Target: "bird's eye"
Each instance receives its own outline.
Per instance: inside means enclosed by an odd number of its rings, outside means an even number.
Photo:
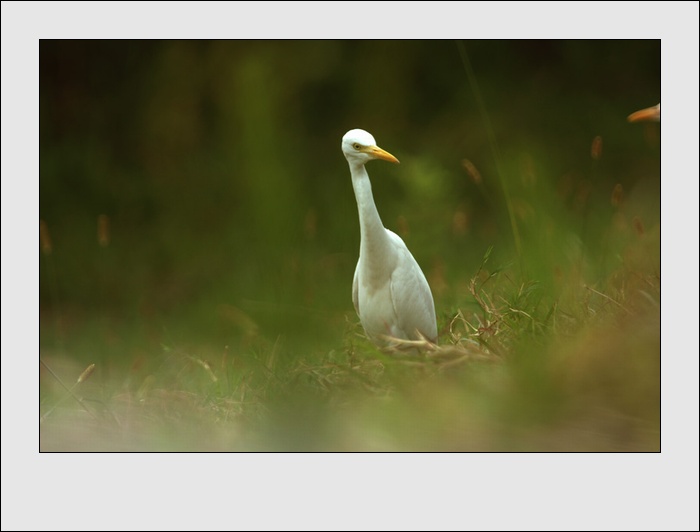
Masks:
[[[354,149],[359,150],[360,150],[361,147],[359,143],[354,143],[353,146]]]

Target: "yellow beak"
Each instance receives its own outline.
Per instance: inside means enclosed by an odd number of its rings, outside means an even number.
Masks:
[[[368,153],[372,154],[375,158],[380,159],[398,164],[399,164],[399,160],[394,156],[388,152],[376,146],[371,146],[367,148]]]
[[[660,104],[655,106],[640,110],[633,113],[628,116],[628,122],[649,121],[660,121]]]

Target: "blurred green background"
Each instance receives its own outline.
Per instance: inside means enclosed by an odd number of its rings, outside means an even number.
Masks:
[[[626,115],[660,101],[660,40],[489,41],[62,41],[40,41],[40,344],[42,359],[70,384],[90,362],[97,366],[86,395],[113,412],[120,398],[154,398],[154,390],[194,394],[193,404],[220,420],[242,419],[248,433],[226,429],[220,448],[256,449],[341,448],[348,450],[373,448],[371,440],[334,430],[331,420],[345,402],[324,384],[309,392],[295,388],[300,368],[352,367],[358,328],[349,292],[360,243],[357,213],[347,164],[340,150],[341,135],[354,127],[371,131],[379,145],[401,159],[401,165],[368,164],[375,200],[385,225],[402,236],[425,272],[433,290],[443,342],[450,343],[449,324],[456,314],[479,308],[467,289],[490,247],[489,268],[509,269],[511,283],[537,286],[536,306],[575,316],[585,285],[616,300],[627,314],[634,314],[625,301],[636,279],[656,278],[652,299],[658,304],[660,197],[660,124],[627,124]],[[486,414],[448,414],[455,396],[434,399],[444,382],[427,394],[434,403],[429,423],[471,426],[476,438],[453,437],[449,448],[545,450],[562,447],[541,436],[520,447],[509,434],[494,442],[480,422]],[[658,440],[658,333],[652,333],[642,391],[612,408],[652,421],[648,439],[635,436],[626,448],[649,450]],[[358,387],[350,404],[370,404],[371,415],[348,423],[365,435],[386,418],[405,419],[391,405],[377,414],[372,398],[421,380],[417,375],[392,377],[391,360],[378,363],[383,376],[369,379],[382,393]],[[82,448],[84,440],[70,440],[58,427],[75,426],[75,418],[55,415],[41,426],[44,449]],[[78,410],[49,373],[41,372],[42,413],[60,404]],[[214,373],[217,390],[182,379],[193,371],[191,362]],[[431,436],[409,439],[418,448],[440,448],[445,436],[437,429]],[[613,316],[604,324],[616,338],[626,329],[633,340],[637,329]],[[180,446],[159,437],[150,448],[200,448],[198,440],[183,439]],[[373,375],[375,355],[363,346],[364,376]],[[629,375],[626,368],[610,387],[616,398]],[[257,390],[255,405],[239,397],[245,387]],[[234,395],[240,400],[234,415],[222,405]],[[549,402],[547,383],[531,385]],[[536,401],[530,412],[539,420],[542,403]],[[653,330],[659,317],[657,304],[649,322]],[[478,368],[458,378],[478,379]],[[309,436],[299,444],[298,426]],[[403,448],[384,442],[377,449]],[[609,342],[598,351],[616,350]],[[494,414],[507,427],[509,418]]]

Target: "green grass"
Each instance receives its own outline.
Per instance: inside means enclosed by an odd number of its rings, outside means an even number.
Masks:
[[[659,41],[492,41],[182,42],[81,44],[42,41],[40,325],[40,446],[45,450],[571,451],[659,451],[660,441],[660,199],[658,124],[631,127],[624,117],[658,97]],[[402,236],[424,270],[435,296],[440,343],[381,353],[365,339],[349,298],[359,236],[351,183],[337,142],[349,127],[367,127],[403,164],[369,167],[375,199],[385,225]],[[76,382],[93,363],[94,372]]]
[[[468,290],[461,304],[440,314],[440,346],[423,346],[419,353],[380,352],[365,339],[354,313],[346,312],[327,317],[325,326],[338,333],[337,341],[296,341],[283,335],[268,339],[253,319],[240,310],[223,313],[241,329],[235,345],[214,346],[205,341],[154,342],[143,329],[84,317],[71,328],[64,323],[62,348],[42,349],[42,360],[53,372],[41,371],[41,449],[47,451],[71,450],[442,451],[659,451],[660,441],[660,280],[648,258],[649,235],[642,234],[625,246],[626,259],[600,286],[588,286],[574,268],[561,273],[556,290],[524,278],[516,265],[490,269],[493,258],[488,254],[467,282]],[[93,375],[67,390],[91,363],[95,364]],[[54,336],[49,326],[54,317],[42,323],[44,336]]]

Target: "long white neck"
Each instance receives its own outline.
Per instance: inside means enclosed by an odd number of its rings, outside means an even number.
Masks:
[[[383,225],[375,204],[373,198],[370,180],[364,165],[349,163],[353,186],[358,208],[361,237],[360,260],[365,262],[369,261],[368,267],[382,269],[386,267],[393,267],[395,251],[386,230]]]

